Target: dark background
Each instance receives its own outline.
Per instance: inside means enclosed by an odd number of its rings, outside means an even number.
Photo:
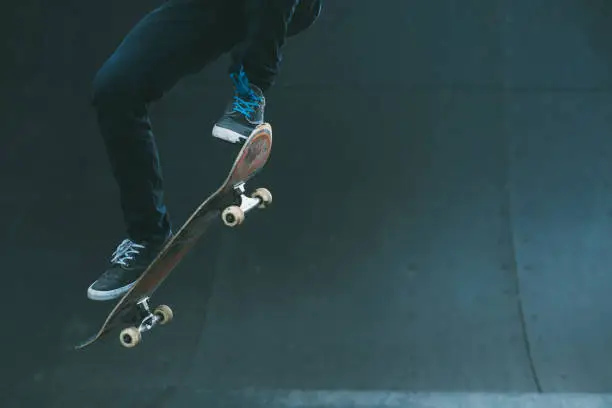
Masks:
[[[216,228],[189,255],[154,298],[173,306],[176,321],[149,334],[137,349],[122,349],[115,334],[81,352],[72,347],[96,331],[112,304],[87,301],[85,288],[98,276],[123,233],[117,194],[89,102],[91,78],[133,24],[162,1],[23,0],[5,5],[1,17],[0,219],[2,246],[2,327],[0,407],[282,407],[407,406],[527,406],[525,400],[496,398],[518,393],[535,404],[572,393],[594,394],[596,399],[612,390],[612,113],[611,3],[605,0],[437,0],[326,1],[320,20],[311,30],[289,42],[279,82],[268,96],[267,120],[273,124],[275,141],[271,161],[256,183],[273,190],[274,207],[250,217],[239,231]],[[178,226],[224,177],[233,153],[209,135],[231,92],[225,57],[196,76],[187,78],[152,109],[166,178],[167,203]]]

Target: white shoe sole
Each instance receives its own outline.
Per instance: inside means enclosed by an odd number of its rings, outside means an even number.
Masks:
[[[99,291],[92,288],[93,284],[88,288],[87,293],[87,297],[92,300],[99,301],[106,301],[115,299],[120,297],[124,295],[135,283],[131,283],[123,287],[108,291]]]
[[[233,143],[238,143],[243,141],[249,138],[242,135],[225,128],[214,125],[212,132],[213,137],[214,137]]]

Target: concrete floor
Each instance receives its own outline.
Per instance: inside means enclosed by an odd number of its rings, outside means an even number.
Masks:
[[[87,301],[85,291],[123,235],[116,191],[88,101],[91,76],[131,25],[158,1],[130,2],[129,10],[118,0],[90,4],[63,0],[52,8],[36,0],[25,0],[5,13],[3,53],[0,135],[0,221],[4,270],[3,327],[1,407],[342,407],[569,407],[612,406],[612,268],[612,49],[609,42],[612,5],[604,0],[480,1],[408,1],[404,0],[328,2],[315,29],[289,43],[280,80],[269,96],[268,118],[275,130],[271,162],[255,183],[273,190],[274,207],[250,217],[239,231],[217,228],[198,245],[154,298],[173,307],[176,321],[151,333],[137,349],[124,350],[113,336],[81,352],[72,347],[97,329],[112,304]],[[208,136],[229,92],[225,58],[198,75],[187,79],[154,107],[154,121],[164,165],[169,209],[178,225],[223,179],[232,150]]]

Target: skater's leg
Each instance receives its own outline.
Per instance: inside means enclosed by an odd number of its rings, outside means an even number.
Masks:
[[[282,50],[286,42],[290,25],[299,0],[246,0],[252,3],[253,15],[257,17],[250,20],[249,36],[247,41],[241,45],[242,49],[238,48],[233,70],[237,70],[241,65],[250,83],[256,86],[265,93],[273,84],[282,60]]]
[[[111,267],[88,291],[89,297],[98,300],[112,299],[124,293],[143,270],[170,233],[170,222],[163,199],[163,182],[159,156],[148,112],[148,105],[169,90],[183,77],[201,70],[208,62],[231,50],[239,38],[226,28],[231,18],[231,9],[225,0],[190,1],[186,0],[170,0],[143,18],[131,31],[98,72],[93,83],[93,103],[113,173],[119,188],[121,206],[123,211],[128,237],[117,249],[111,262]]]
[[[264,94],[273,84],[278,73],[282,57],[282,49],[288,37],[303,31],[317,19],[321,8],[321,0],[245,0],[244,12],[247,29],[245,39],[232,50],[232,61],[229,71],[235,90],[233,99],[229,104],[222,118],[218,121],[213,129],[213,136],[229,141],[236,142],[246,139],[253,129],[264,120],[265,99]]]
[[[158,99],[184,76],[198,71],[207,63],[233,47],[234,39],[224,31],[223,21],[228,19],[227,7],[223,7],[224,0],[204,1],[189,1],[182,0],[168,2],[149,14],[137,24],[98,72],[93,82],[93,103],[96,108],[100,130],[104,140],[113,172],[119,187],[120,197],[129,237],[134,240],[142,240],[167,233],[170,227],[163,200],[162,176],[159,157],[148,113],[148,104]]]

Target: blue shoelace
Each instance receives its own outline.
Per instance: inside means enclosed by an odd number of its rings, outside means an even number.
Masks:
[[[233,110],[242,114],[251,120],[252,113],[253,114],[260,103],[262,98],[251,89],[248,84],[248,80],[244,71],[241,71],[237,74],[231,74],[230,76],[234,84],[236,91],[234,95]]]

